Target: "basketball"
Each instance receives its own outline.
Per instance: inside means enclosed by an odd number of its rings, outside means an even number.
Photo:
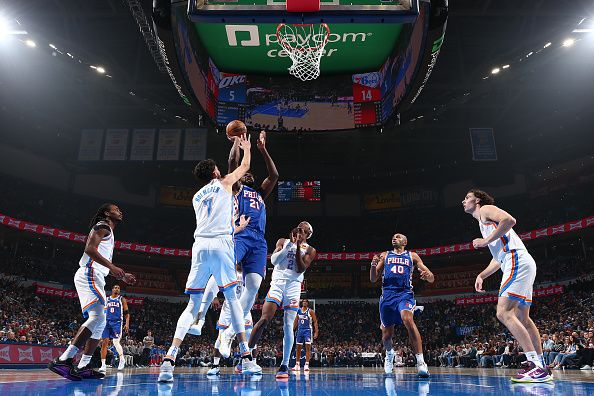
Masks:
[[[245,124],[241,121],[239,120],[235,120],[226,125],[226,131],[227,137],[238,137],[247,133],[247,129]]]

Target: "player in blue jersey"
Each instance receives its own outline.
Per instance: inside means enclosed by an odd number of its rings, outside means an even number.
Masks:
[[[293,371],[300,371],[300,366],[301,352],[303,344],[305,344],[306,356],[304,367],[304,372],[309,372],[309,362],[311,355],[311,349],[312,341],[318,337],[318,321],[314,310],[309,307],[309,300],[305,299],[301,301],[301,307],[298,311],[294,324],[294,330],[296,330],[296,363],[292,370]]]
[[[102,365],[99,371],[105,373],[107,369],[106,362],[107,351],[110,339],[112,339],[119,358],[118,370],[123,370],[125,366],[125,360],[123,354],[123,349],[120,342],[123,333],[129,332],[129,324],[130,316],[126,299],[120,295],[121,287],[116,283],[112,288],[112,294],[108,297],[106,305],[106,325],[102,336],[101,355],[101,359]],[[125,318],[125,324],[123,323]]]
[[[391,373],[393,369],[394,353],[392,342],[395,325],[403,324],[406,328],[416,357],[418,374],[422,378],[428,378],[429,374],[427,365],[424,360],[422,348],[422,339],[413,319],[413,315],[416,305],[413,292],[412,277],[415,264],[419,270],[422,279],[431,283],[434,281],[434,275],[423,263],[417,253],[406,251],[407,239],[404,235],[397,233],[392,238],[393,250],[384,252],[373,257],[370,270],[370,279],[373,284],[381,277],[382,281],[382,294],[379,307],[382,333],[382,339],[386,352],[384,367],[385,373]]]
[[[267,178],[257,187],[252,173],[246,173],[234,187],[237,208],[236,217],[236,226],[238,226],[241,218],[247,219],[247,224],[245,228],[235,234],[235,256],[237,263],[241,265],[245,284],[240,300],[245,317],[249,315],[262,281],[265,277],[267,258],[267,245],[265,237],[266,215],[266,208],[265,201],[272,192],[278,180],[279,175],[275,165],[266,147],[266,132],[262,131],[259,136],[257,146],[264,159],[268,174]],[[220,350],[224,357],[228,355],[233,337],[233,331],[230,327],[222,333]],[[238,167],[239,151],[238,140],[236,137],[229,158],[229,173]],[[245,334],[249,337],[250,331]]]

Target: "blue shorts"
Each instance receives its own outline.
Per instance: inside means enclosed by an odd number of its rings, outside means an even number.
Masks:
[[[104,329],[102,336],[102,338],[115,339],[117,339],[121,337],[122,333],[122,321],[110,321],[108,320]]]
[[[396,294],[397,293],[391,294],[383,294],[380,299],[379,310],[381,323],[385,328],[394,325],[400,325],[403,323],[401,317],[401,311],[406,310],[413,312],[416,305],[416,302],[412,293]]]
[[[242,231],[235,236],[235,256],[237,263],[241,263],[243,275],[244,276],[250,273],[256,273],[263,277],[264,279],[266,271],[267,255],[268,248],[264,236],[246,229]]]
[[[312,334],[312,330],[308,328],[306,329],[299,329],[297,330],[296,339],[296,344],[311,344],[313,339]]]

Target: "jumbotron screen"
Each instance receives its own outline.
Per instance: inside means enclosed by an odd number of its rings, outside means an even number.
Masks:
[[[289,202],[312,201],[321,201],[321,194],[320,181],[278,181],[278,196],[277,200],[280,202]]]

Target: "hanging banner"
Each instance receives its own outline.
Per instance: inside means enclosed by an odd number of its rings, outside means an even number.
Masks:
[[[87,235],[74,232],[28,222],[0,214],[0,224],[16,229],[78,242],[85,243]],[[594,215],[582,219],[518,234],[522,240],[531,240],[575,231],[594,226]],[[115,245],[116,249],[170,256],[182,256],[187,257],[192,256],[189,249],[170,248],[132,242],[124,242],[116,241]],[[376,252],[330,252],[325,253],[321,252],[316,255],[316,261],[370,261]],[[427,256],[456,253],[464,251],[474,250],[471,242],[436,247],[415,249],[411,250],[422,256]]]
[[[36,289],[35,294],[40,295],[54,296],[59,297],[73,299],[78,298],[77,290],[73,290],[54,288],[50,287],[41,285],[36,285]],[[145,299],[141,297],[125,297],[128,305],[136,306],[143,305]]]
[[[112,161],[122,161],[126,160],[127,156],[128,136],[128,129],[108,129],[106,132],[103,160]]]
[[[154,151],[155,129],[135,129],[133,130],[130,160],[135,161],[153,161]]]
[[[469,128],[472,149],[473,161],[497,161],[497,154],[494,136],[492,128]]]
[[[197,161],[206,159],[207,137],[207,128],[197,128],[195,129],[186,129],[185,132],[184,148],[183,153],[183,161]]]
[[[81,161],[96,161],[100,160],[102,144],[103,144],[104,130],[100,129],[86,129],[81,131],[81,137],[79,149],[78,160]]]
[[[14,344],[8,344],[0,343],[0,367],[11,365],[9,366],[17,365],[21,367],[40,365],[46,365],[53,360],[61,355],[66,348],[64,347],[43,346],[27,344],[22,344],[18,343]]]
[[[496,303],[498,300],[498,295],[477,295],[469,297],[462,298],[458,298],[454,301],[456,305],[473,305],[491,303]],[[547,296],[563,294],[564,290],[564,285],[555,285],[553,286],[547,287],[534,290],[533,297],[543,297]]]
[[[162,161],[175,161],[179,160],[180,151],[181,131],[180,129],[163,129],[159,131],[159,140],[157,154],[157,160]]]

